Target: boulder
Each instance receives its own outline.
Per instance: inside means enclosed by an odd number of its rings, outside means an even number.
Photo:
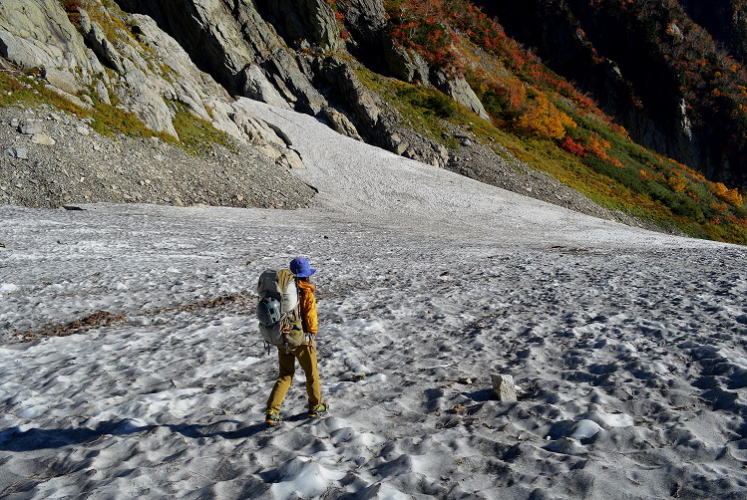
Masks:
[[[290,150],[284,153],[283,153],[275,160],[277,165],[287,168],[291,170],[295,170],[304,169],[305,167],[300,155],[296,151]]]
[[[451,97],[456,101],[460,103],[485,120],[490,120],[489,116],[483,105],[469,84],[463,76],[450,76],[441,71],[437,71],[434,76],[433,81],[434,85],[440,90]]]
[[[501,402],[509,403],[517,401],[516,389],[512,375],[500,374],[493,374],[492,377],[493,391]]]
[[[50,146],[54,146],[57,142],[46,133],[39,133],[32,136],[31,141],[35,144]]]
[[[24,160],[28,159],[28,151],[26,148],[14,147],[6,148],[4,151],[6,154],[14,158]]]
[[[344,114],[329,106],[326,106],[321,112],[320,117],[332,128],[339,133],[357,140],[362,140],[354,124]]]
[[[45,132],[44,131],[44,128],[41,122],[34,120],[23,120],[17,127],[18,132],[24,135],[33,135]]]
[[[78,84],[74,75],[68,71],[51,69],[52,68],[45,67],[42,72],[42,77],[52,86],[66,93],[74,95],[81,91],[82,87]]]
[[[247,97],[264,102],[271,105],[282,108],[290,108],[289,104],[267,78],[259,66],[254,64],[249,64],[243,71],[245,81],[242,88],[242,94]]]

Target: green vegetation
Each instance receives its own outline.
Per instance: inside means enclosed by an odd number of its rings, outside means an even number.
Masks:
[[[41,81],[30,74],[20,72],[10,73],[0,71],[0,107],[18,106],[25,107],[38,107],[44,105],[49,105],[83,119],[89,119],[91,128],[103,136],[114,137],[121,135],[138,138],[156,137],[163,141],[180,147],[193,156],[203,155],[212,150],[216,144],[231,150],[236,150],[235,142],[225,133],[218,130],[210,123],[196,116],[188,110],[187,106],[177,102],[172,103],[175,109],[174,127],[179,135],[179,140],[167,134],[155,132],[148,128],[139,117],[116,106],[117,101],[110,105],[101,101],[93,90],[89,89],[86,94],[94,103],[91,108],[78,106],[61,95],[47,88]]]
[[[173,104],[176,110],[173,124],[180,138],[180,145],[189,153],[195,156],[198,156],[212,150],[213,146],[217,144],[222,146],[231,151],[236,151],[236,147],[235,143],[229,135],[217,129],[210,123],[196,116],[183,104],[175,102]]]
[[[178,143],[175,139],[168,134],[160,133],[156,133],[151,130],[134,114],[123,110],[114,106],[101,102],[97,102],[91,115],[91,128],[100,134],[106,136],[113,137],[119,134],[139,138],[157,137],[169,143]]]
[[[15,75],[0,71],[0,107],[5,107],[15,105],[20,105],[26,107],[35,107],[44,104],[48,104],[80,117],[88,116],[84,110],[63,97],[40,84],[38,80],[30,75],[19,73]]]
[[[575,126],[568,129],[568,136],[580,149],[573,153],[562,147],[562,141],[527,132],[512,126],[503,113],[491,122],[483,120],[435,89],[406,83],[376,74],[364,68],[359,68],[357,74],[364,85],[376,92],[402,116],[403,124],[448,147],[457,147],[457,141],[447,133],[449,123],[471,130],[476,139],[486,145],[498,145],[497,154],[504,148],[522,161],[548,172],[565,184],[581,192],[600,205],[651,221],[664,228],[677,228],[691,236],[747,244],[747,210],[740,193],[708,181],[700,174],[687,167],[633,143],[620,127],[611,126],[595,114],[582,112],[557,95],[553,105],[572,118]],[[489,105],[489,111],[496,111]]]

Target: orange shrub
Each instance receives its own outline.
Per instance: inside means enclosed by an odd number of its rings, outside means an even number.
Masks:
[[[684,192],[688,184],[686,179],[680,175],[673,175],[668,178],[668,183],[675,192],[682,193]]]
[[[744,202],[743,197],[736,188],[730,189],[726,187],[723,183],[719,182],[720,183],[709,183],[710,190],[718,197],[730,204],[736,207],[741,207]]]
[[[726,215],[726,220],[730,223],[743,227],[747,228],[747,217],[745,218],[740,218],[733,215]]]
[[[547,97],[544,93],[537,93],[535,97],[528,103],[527,108],[519,117],[516,123],[517,128],[524,131],[544,138],[561,139],[565,136],[567,128],[575,128],[577,125],[570,116],[558,109]]]
[[[611,147],[611,143],[595,134],[587,138],[587,149],[601,160],[606,161],[617,167],[622,168],[623,164],[617,158],[611,157],[608,153],[608,151]]]

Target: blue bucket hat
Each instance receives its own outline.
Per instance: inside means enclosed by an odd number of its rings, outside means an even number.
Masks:
[[[316,269],[311,268],[309,260],[305,258],[301,257],[297,257],[291,261],[290,265],[290,269],[293,274],[297,277],[304,278],[309,277],[315,273]]]

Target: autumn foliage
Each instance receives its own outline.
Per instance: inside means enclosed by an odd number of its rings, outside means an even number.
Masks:
[[[533,99],[526,104],[526,110],[521,114],[516,122],[516,127],[521,130],[546,138],[553,139],[562,139],[566,133],[566,128],[574,128],[576,125],[572,118],[558,109],[547,97],[544,93],[538,93]]]
[[[467,0],[383,0],[389,19],[387,30],[393,42],[408,51],[418,53],[431,67],[452,75],[465,76],[490,116],[491,125],[523,141],[531,136],[529,156],[533,147],[548,152],[548,159],[562,158],[560,180],[582,188],[590,182],[589,178],[573,178],[580,172],[599,180],[593,193],[603,199],[611,199],[616,207],[629,205],[636,214],[643,205],[663,221],[695,225],[694,234],[706,234],[716,238],[742,241],[743,233],[728,233],[736,227],[743,228],[747,213],[743,196],[738,190],[707,181],[701,174],[683,165],[639,147],[632,142],[626,130],[615,123],[599,109],[595,102],[548,68],[535,55],[507,36],[500,25]],[[705,99],[720,101],[734,98],[734,87],[739,91],[740,99],[734,113],[747,113],[747,85],[735,87],[725,82],[743,69],[735,63],[728,66],[730,72],[713,72]],[[459,112],[442,113],[438,111],[440,100],[430,93],[413,89],[398,93],[432,119],[452,120]],[[661,34],[671,39],[670,46],[676,53],[683,40],[693,40],[693,29],[674,23],[664,15]],[[636,11],[646,2],[635,0],[585,0],[589,9],[618,9]],[[666,8],[672,1],[648,2],[650,9]],[[714,67],[714,61],[707,59],[696,62],[703,67]],[[677,69],[694,71],[692,67],[673,62]],[[592,50],[599,64],[607,64],[607,60]],[[421,99],[422,95],[431,95],[432,99]],[[558,155],[560,149],[570,155]],[[686,79],[692,74],[682,73]]]
[[[736,188],[732,189],[727,188],[724,184],[719,182],[720,183],[710,183],[709,186],[714,194],[719,198],[724,201],[734,206],[739,207],[744,203],[743,197]]]
[[[423,56],[430,65],[449,72],[469,75],[472,85],[482,88],[481,98],[493,101],[489,110],[494,119],[514,127],[516,131],[551,139],[562,139],[567,129],[576,126],[571,118],[555,106],[547,92],[551,92],[572,100],[580,109],[591,112],[602,118],[607,119],[591,99],[581,94],[569,83],[546,68],[537,57],[506,35],[502,27],[480,9],[467,0],[385,0],[384,5],[390,17],[390,34],[396,43]],[[507,69],[507,75],[488,74],[477,64],[470,65],[464,51],[474,47],[490,55]]]

